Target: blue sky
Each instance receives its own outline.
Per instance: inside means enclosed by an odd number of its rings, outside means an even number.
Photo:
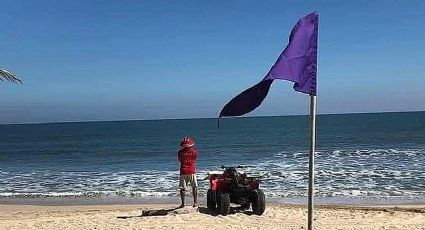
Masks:
[[[1,0],[2,12],[0,16],[1,30],[0,48],[1,52],[0,66],[16,72],[24,81],[23,85],[0,83],[0,123],[52,122],[63,121],[215,117],[223,105],[234,96],[262,79],[287,43],[289,33],[298,19],[316,9],[320,14],[319,31],[318,113],[339,113],[425,110],[425,1],[63,1],[31,1]],[[261,107],[249,115],[278,115],[307,114],[309,97],[293,91],[290,83],[283,80],[274,83],[268,97]]]

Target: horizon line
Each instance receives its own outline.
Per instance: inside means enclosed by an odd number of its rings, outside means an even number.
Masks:
[[[52,124],[76,123],[108,122],[118,122],[141,121],[152,121],[175,120],[187,120],[210,119],[226,119],[249,118],[256,118],[279,117],[286,117],[305,116],[309,116],[309,114],[292,114],[290,115],[275,115],[253,116],[248,116],[226,117],[219,118],[217,117],[206,117],[184,118],[172,118],[150,119],[136,119],[114,120],[93,120],[71,121],[66,121],[44,122],[35,122],[13,123],[5,123],[0,124],[0,126],[5,125],[3,126],[12,125],[29,125]],[[339,115],[362,114],[370,114],[393,113],[408,113],[421,112],[425,112],[425,110],[413,110],[409,111],[390,111],[368,112],[360,112],[338,113],[318,113],[317,116],[330,115]]]

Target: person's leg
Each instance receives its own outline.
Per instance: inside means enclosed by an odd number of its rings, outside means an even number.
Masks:
[[[185,205],[185,199],[186,193],[184,189],[180,189],[181,204],[180,206],[182,209]]]
[[[198,187],[197,183],[196,174],[193,174],[191,177],[191,184],[193,192],[193,196],[194,202],[193,206],[196,207],[198,206],[198,193],[197,189]]]
[[[185,182],[184,178],[185,179],[183,175],[180,175],[179,185],[181,201],[181,205],[180,206],[181,208],[185,206],[185,198],[186,194],[185,189],[186,185],[185,187]]]
[[[193,207],[197,207],[198,205],[197,199],[198,197],[197,192],[197,188],[195,188],[197,187],[193,188],[193,196],[194,202]]]

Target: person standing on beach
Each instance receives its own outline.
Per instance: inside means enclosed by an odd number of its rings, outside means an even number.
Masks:
[[[186,186],[188,183],[192,187],[193,195],[194,202],[193,207],[198,207],[197,196],[197,188],[198,188],[196,176],[196,168],[197,152],[195,148],[195,143],[193,139],[189,137],[184,137],[180,144],[181,148],[178,152],[178,160],[180,164],[180,176],[179,185],[181,200],[181,207],[185,207]]]

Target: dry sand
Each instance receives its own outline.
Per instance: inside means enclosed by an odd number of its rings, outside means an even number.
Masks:
[[[306,229],[306,210],[304,206],[296,205],[269,205],[262,216],[250,215],[250,213],[237,213],[224,216],[213,216],[203,207],[196,209],[190,207],[169,211],[167,216],[158,216],[140,217],[143,210],[149,210],[170,209],[177,206],[168,204],[154,204],[144,205],[96,205],[74,206],[45,206],[23,205],[0,205],[0,229],[112,229]],[[315,229],[407,229],[425,229],[425,206],[417,206],[383,207],[335,206],[317,206],[315,213]]]

